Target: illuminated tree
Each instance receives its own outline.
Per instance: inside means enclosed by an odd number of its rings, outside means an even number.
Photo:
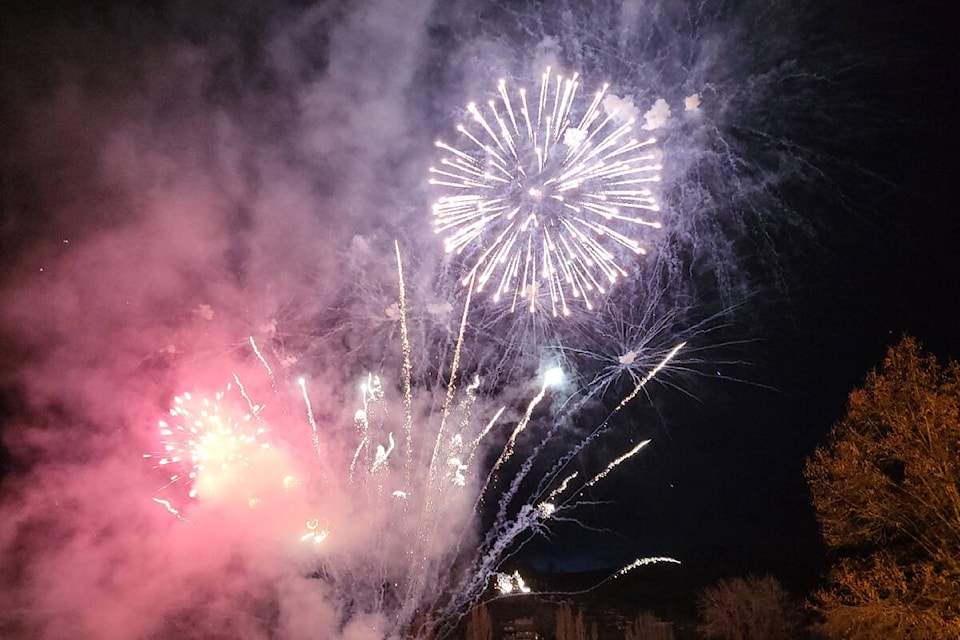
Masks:
[[[480,604],[471,610],[470,616],[467,624],[466,635],[466,640],[493,640],[493,630],[491,617],[488,609],[485,604]]]
[[[724,640],[792,640],[795,627],[793,611],[788,594],[773,576],[750,576],[720,581],[715,585],[704,590],[699,598],[698,607],[702,621],[700,631],[709,638]]]
[[[825,587],[813,597],[823,620],[819,630],[831,637],[855,640],[879,639],[937,640],[960,637],[960,367],[955,361],[942,366],[934,357],[923,353],[917,341],[908,337],[889,350],[879,371],[870,372],[862,389],[851,392],[846,415],[832,428],[828,445],[817,450],[805,467],[824,541],[836,558]]]
[[[649,612],[643,612],[637,616],[635,620],[629,624],[625,632],[625,640],[675,640],[675,635],[671,623],[659,620],[655,615]]]

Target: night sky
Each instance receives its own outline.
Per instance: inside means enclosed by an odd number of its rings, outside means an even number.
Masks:
[[[517,424],[544,368],[556,362],[575,373],[539,407],[506,472],[515,473],[552,425],[560,426],[533,478],[603,419],[630,388],[626,373],[601,394],[589,381],[627,346],[617,337],[650,335],[637,370],[646,371],[674,344],[686,339],[687,347],[569,468],[587,476],[645,437],[652,444],[584,496],[573,516],[588,528],[558,521],[503,566],[537,573],[615,570],[639,556],[677,557],[677,580],[691,590],[723,577],[770,572],[800,596],[816,585],[827,565],[802,472],[805,461],[843,412],[848,394],[904,333],[941,358],[960,359],[955,307],[960,296],[956,191],[958,24],[949,2],[709,2],[404,2],[349,3],[168,3],[4,3],[0,19],[0,543],[0,636],[56,638],[74,624],[83,637],[202,637],[213,628],[254,637],[386,637],[391,599],[369,608],[343,584],[364,572],[364,544],[396,551],[413,531],[382,539],[357,528],[324,579],[304,580],[317,562],[278,543],[280,522],[297,509],[324,509],[332,520],[392,531],[389,513],[358,516],[352,490],[323,488],[351,457],[357,380],[368,370],[383,372],[392,420],[403,414],[394,239],[403,253],[413,366],[413,410],[420,420],[438,414],[463,302],[463,263],[446,255],[430,226],[429,168],[437,137],[450,136],[468,101],[492,90],[500,76],[532,84],[544,63],[582,72],[585,86],[608,80],[615,95],[633,99],[639,119],[661,98],[671,113],[657,133],[664,169],[659,192],[665,230],[601,309],[564,322],[512,315],[481,297],[469,315],[462,370],[485,376],[475,413],[483,417],[506,405],[505,423]],[[276,418],[271,428],[290,455],[270,464],[299,465],[313,453],[298,378],[303,375],[330,462],[304,472],[302,493],[252,519],[226,503],[197,507],[188,526],[151,500],[166,479],[140,457],[155,447],[157,419],[182,390],[219,388],[235,372]],[[425,555],[447,563],[452,546],[443,527]],[[248,346],[254,335],[273,367],[270,380]],[[484,527],[496,516],[489,500],[475,512]],[[453,525],[469,521],[470,508],[457,504]],[[506,443],[509,428],[491,433],[491,445]],[[699,110],[684,110],[685,97],[699,95]],[[669,318],[654,336],[649,318]],[[490,445],[484,461],[489,468],[500,449]]]

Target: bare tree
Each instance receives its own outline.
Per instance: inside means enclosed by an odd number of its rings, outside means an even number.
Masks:
[[[668,622],[662,621],[653,614],[649,612],[643,612],[638,615],[636,619],[628,625],[625,634],[625,640],[675,640],[675,636],[672,624]]]
[[[699,630],[708,637],[723,640],[790,640],[796,627],[794,611],[787,593],[776,579],[771,576],[750,576],[719,581],[716,585],[704,590],[699,599],[698,606],[702,622]]]
[[[826,586],[814,596],[814,604],[824,619],[818,630],[831,637],[855,640],[878,638],[910,640],[942,640],[960,638],[960,366],[955,361],[942,366],[934,357],[923,353],[918,341],[907,337],[889,350],[881,368],[868,374],[864,386],[850,393],[846,415],[832,428],[828,445],[817,450],[805,467],[823,537],[834,558]]]
[[[556,614],[556,640],[586,640],[586,635],[584,621],[582,612],[574,612],[572,605],[568,602],[564,602],[559,607]]]
[[[471,610],[466,630],[466,640],[493,640],[493,631],[492,620],[486,605],[482,603]]]

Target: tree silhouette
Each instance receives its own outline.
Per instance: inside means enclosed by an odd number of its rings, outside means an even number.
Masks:
[[[586,634],[583,613],[581,612],[574,613],[572,605],[567,601],[561,604],[556,613],[556,640],[586,640]]]
[[[653,613],[647,612],[642,612],[628,626],[625,631],[625,640],[675,640],[675,635],[671,623],[662,621],[656,617]]]
[[[702,622],[700,630],[706,637],[724,640],[789,640],[793,638],[794,622],[794,612],[787,593],[776,579],[771,576],[750,576],[719,581],[716,585],[705,589],[699,598],[698,607]]]
[[[466,629],[466,640],[493,640],[493,631],[492,620],[486,604],[482,603],[471,610]]]
[[[846,415],[832,428],[827,446],[818,449],[807,463],[806,472],[823,537],[835,560],[824,588],[814,595],[814,605],[824,619],[818,629],[833,639],[862,640],[875,638],[933,640],[960,638],[960,368],[955,361],[942,366],[934,357],[923,353],[917,340],[907,337],[889,350],[879,371],[870,372],[863,387],[851,392]]]

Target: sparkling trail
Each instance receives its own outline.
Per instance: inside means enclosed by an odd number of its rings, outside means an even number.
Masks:
[[[406,456],[405,465],[404,490],[409,492],[412,471],[413,459],[412,427],[413,422],[412,409],[412,385],[411,380],[412,374],[411,351],[406,317],[407,311],[406,306],[405,285],[403,275],[403,268],[399,246],[399,242],[395,240],[395,251],[396,255],[399,287],[399,306],[401,337],[401,348],[403,359],[402,369],[403,387],[404,419],[403,432],[404,432]]]
[[[311,426],[312,432],[312,440],[315,452],[319,460],[322,458],[320,445],[318,427],[314,417],[310,400],[305,385],[305,379],[301,377],[298,381],[302,391],[302,395],[306,408],[308,420]]]
[[[249,341],[256,356],[266,370],[271,383],[271,386],[275,394],[277,392],[276,381],[272,370],[268,363],[260,351],[252,335],[249,337]]]
[[[607,467],[584,485],[584,488],[590,487],[594,485],[599,481],[605,477],[616,467],[637,453],[648,444],[652,441],[648,439],[643,441],[624,454],[609,463]]]

